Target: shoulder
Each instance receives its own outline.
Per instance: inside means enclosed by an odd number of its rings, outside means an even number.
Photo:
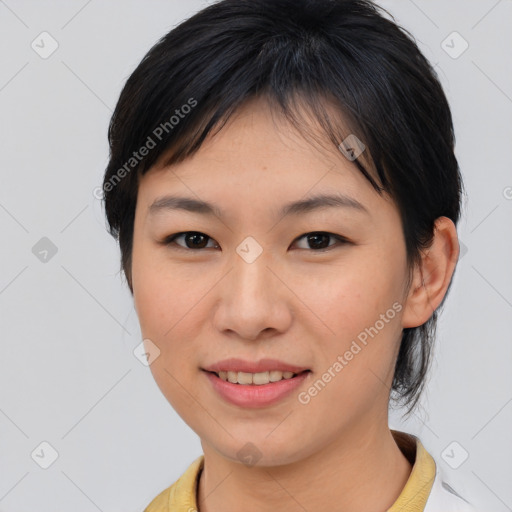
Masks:
[[[446,474],[436,461],[436,473],[433,485],[425,507],[423,512],[477,512],[476,508],[471,504],[463,487],[460,483],[455,484],[449,481]]]
[[[204,463],[204,455],[201,455],[192,462],[181,476],[171,485],[158,494],[147,506],[143,512],[171,512],[196,510],[196,497],[198,478],[202,470]]]
[[[166,512],[170,510],[169,507],[170,497],[175,483],[174,483],[159,494],[147,505],[143,512]]]

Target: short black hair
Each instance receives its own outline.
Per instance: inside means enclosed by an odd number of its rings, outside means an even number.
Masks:
[[[432,244],[435,219],[444,215],[457,224],[460,214],[463,184],[454,150],[455,139],[450,109],[436,72],[420,51],[410,33],[398,25],[387,11],[368,0],[222,0],[208,6],[180,24],[160,39],[149,51],[128,79],[122,91],[109,125],[110,157],[103,181],[103,194],[110,233],[120,242],[121,265],[132,294],[131,266],[134,220],[139,178],[162,157],[168,165],[187,159],[200,148],[207,135],[221,129],[233,113],[250,99],[263,98],[280,114],[290,120],[301,133],[306,133],[310,125],[299,118],[305,107],[322,128],[327,140],[338,146],[351,133],[364,143],[366,151],[353,162],[377,191],[391,195],[399,210],[406,244],[409,269],[420,261],[421,252]],[[413,410],[423,389],[430,362],[437,318],[437,309],[424,325],[403,330],[390,397]]]

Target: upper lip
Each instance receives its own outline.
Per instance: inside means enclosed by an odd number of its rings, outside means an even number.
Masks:
[[[215,363],[204,368],[203,369],[210,372],[231,371],[235,372],[258,373],[269,371],[280,371],[284,372],[289,371],[295,373],[300,373],[308,369],[307,368],[294,365],[275,359],[263,359],[256,362],[254,361],[249,361],[236,358],[230,358]]]

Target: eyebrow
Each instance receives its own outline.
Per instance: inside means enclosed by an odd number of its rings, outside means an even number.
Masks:
[[[369,214],[368,210],[365,206],[355,199],[341,193],[327,194],[316,195],[311,197],[286,204],[278,212],[278,216],[297,215],[307,213],[317,210],[334,207],[340,207],[352,209],[364,213]],[[223,218],[223,211],[216,206],[206,201],[185,197],[168,195],[157,199],[148,207],[149,215],[154,215],[159,212],[180,210],[205,215]]]

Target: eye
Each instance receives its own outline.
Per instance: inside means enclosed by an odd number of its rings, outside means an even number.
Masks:
[[[301,247],[301,249],[313,249],[318,252],[320,250],[325,249],[329,249],[336,245],[340,245],[349,243],[348,240],[341,236],[326,232],[312,232],[303,235],[296,240],[306,239],[306,243],[310,247]],[[338,243],[329,244],[329,239],[335,239]]]
[[[214,239],[203,233],[195,231],[191,231],[173,234],[165,238],[161,243],[166,246],[177,246],[178,249],[189,250],[196,250],[208,248],[219,248],[218,243]],[[334,246],[350,243],[347,239],[341,236],[326,232],[313,232],[307,233],[296,239],[294,243],[305,238],[307,246],[298,248],[302,249],[311,249],[317,252],[324,250],[328,250]],[[183,239],[184,243],[177,243],[179,239]],[[210,240],[214,245],[207,246]],[[334,239],[334,244],[328,242]]]
[[[165,245],[178,245],[179,248],[184,250],[191,249],[195,250],[207,248],[207,241],[209,240],[214,241],[210,237],[203,233],[194,231],[188,231],[190,232],[177,233],[173,235],[167,236],[162,243]],[[182,244],[176,243],[176,240],[184,238],[185,243],[184,247]],[[214,248],[219,246],[216,242]]]

